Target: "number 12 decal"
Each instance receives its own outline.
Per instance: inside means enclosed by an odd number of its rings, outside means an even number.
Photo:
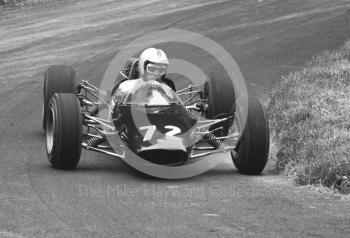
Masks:
[[[146,130],[146,132],[144,136],[143,141],[147,141],[151,140],[153,136],[155,131],[156,131],[156,127],[155,125],[151,125],[149,126],[145,126],[138,128],[141,130]],[[177,135],[181,133],[181,129],[175,126],[167,125],[163,128],[170,129],[172,129],[164,134],[167,136],[173,136]]]

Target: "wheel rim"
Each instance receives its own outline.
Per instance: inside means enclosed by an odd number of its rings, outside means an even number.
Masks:
[[[51,154],[53,148],[54,138],[55,124],[54,126],[55,116],[52,106],[51,108],[50,106],[49,115],[47,115],[46,128],[46,145],[48,154]]]
[[[210,104],[210,100],[209,96],[210,98],[209,87],[209,83],[207,80],[204,85],[204,87],[203,92],[204,90],[203,96],[205,100],[206,98],[206,101],[208,108],[206,108],[205,113],[205,117],[208,119],[212,119],[210,118],[211,114],[210,111],[211,109],[209,108]]]
[[[233,162],[237,169],[239,169],[241,161],[242,151],[241,153],[242,147],[241,149],[243,142],[242,143],[243,138],[241,137],[240,141],[236,144],[236,148],[231,151],[231,157]]]
[[[41,117],[42,115],[41,119],[42,117],[42,121],[44,124],[42,125],[45,125],[45,120],[44,122],[45,118],[45,114],[44,113],[45,109],[45,105],[43,103],[42,108],[42,112]],[[45,129],[45,128],[44,127],[44,129]]]

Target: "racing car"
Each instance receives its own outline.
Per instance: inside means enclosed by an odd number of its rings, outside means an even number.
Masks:
[[[260,100],[254,96],[248,96],[248,114],[244,128],[240,129],[236,109],[235,92],[224,76],[211,77],[202,85],[198,86],[190,84],[179,90],[175,90],[174,84],[171,80],[146,82],[138,87],[130,89],[127,93],[120,93],[118,87],[122,81],[135,79],[137,74],[137,60],[132,60],[127,63],[118,76],[119,80],[111,90],[105,91],[84,80],[79,80],[73,67],[65,65],[52,65],[45,72],[44,76],[42,125],[45,131],[47,156],[52,167],[58,169],[75,169],[79,162],[82,148],[88,150],[95,151],[127,160],[126,148],[143,160],[156,164],[168,166],[179,166],[187,163],[191,163],[211,154],[229,152],[238,172],[245,174],[261,174],[267,162],[269,151],[269,127],[264,108]],[[118,138],[119,144],[113,146],[110,142],[109,137]]]

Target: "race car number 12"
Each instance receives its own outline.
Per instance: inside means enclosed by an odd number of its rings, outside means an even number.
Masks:
[[[149,126],[145,126],[138,128],[141,130],[146,130],[146,132],[144,136],[143,141],[147,141],[151,140],[153,136],[155,131],[156,131],[156,127],[155,125],[151,125]],[[168,129],[170,129],[170,131],[169,131],[164,134],[167,136],[174,136],[181,133],[181,129],[175,126],[167,125],[163,128]]]

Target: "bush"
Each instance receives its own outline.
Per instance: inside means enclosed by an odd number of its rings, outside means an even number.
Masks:
[[[301,185],[320,183],[329,187],[335,187],[344,192],[350,192],[350,60],[350,42],[340,50],[324,52],[307,63],[305,67],[284,77],[279,85],[274,88],[270,95],[270,101],[267,109],[271,125],[274,130],[275,137],[274,139],[278,150],[276,154],[276,169],[291,177],[295,182]]]

